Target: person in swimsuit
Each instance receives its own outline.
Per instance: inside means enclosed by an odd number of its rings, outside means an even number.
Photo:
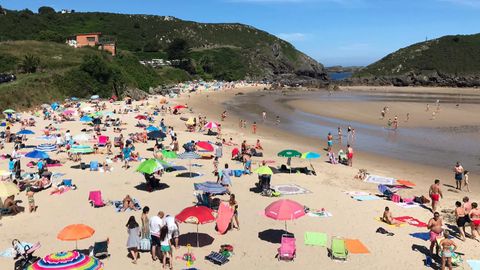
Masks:
[[[432,212],[435,212],[437,208],[440,198],[443,198],[443,195],[440,186],[440,181],[439,179],[435,179],[434,184],[430,186],[429,193],[429,195],[432,200]]]
[[[438,248],[437,239],[438,237],[442,237],[443,231],[443,221],[438,212],[435,212],[433,218],[428,222],[428,226],[427,227],[430,231],[430,243],[431,241],[430,248],[430,252],[433,256],[433,250],[435,246],[436,248],[436,253],[438,256]]]
[[[462,188],[462,184],[464,169],[461,165],[460,162],[457,162],[453,170],[454,172],[454,176],[456,184],[456,188],[457,190],[461,190]]]
[[[480,231],[480,210],[476,207],[478,207],[478,203],[474,202],[471,204],[472,208],[469,214],[469,217],[471,221],[472,234],[473,238],[479,241]]]
[[[333,137],[331,133],[329,131],[327,138],[327,151],[330,152],[331,152],[333,144]]]
[[[470,192],[469,183],[469,171],[465,170],[464,173],[464,188],[466,188],[467,192]]]
[[[464,241],[465,241],[465,224],[469,222],[469,219],[467,214],[466,213],[465,209],[460,201],[457,201],[455,204],[456,208],[455,209],[456,223],[459,229],[461,236],[461,240]]]
[[[234,214],[232,218],[232,227],[238,229],[236,230],[240,230],[238,216],[238,204],[235,198],[235,194],[231,194],[230,196],[229,203],[230,207],[234,210]],[[234,223],[233,221],[235,221],[235,225]]]
[[[385,207],[385,210],[382,217],[382,221],[390,225],[393,225],[400,226],[401,223],[393,218],[392,213],[390,211],[389,207]]]
[[[353,163],[353,156],[354,152],[352,147],[351,147],[349,143],[347,146],[347,154],[346,152],[347,156],[348,166],[352,167]]]
[[[449,239],[449,232],[447,229],[444,233],[445,238],[440,241],[440,245],[442,249],[442,259],[441,270],[444,270],[447,263],[448,265],[449,270],[452,270],[452,257],[454,254],[457,247],[453,240]]]
[[[342,139],[342,131],[341,127],[339,127],[337,128],[338,132],[338,140],[341,145]]]

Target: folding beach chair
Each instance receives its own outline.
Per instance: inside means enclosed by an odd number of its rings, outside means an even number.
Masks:
[[[109,140],[109,137],[107,136],[101,135],[103,136],[99,136],[98,139],[98,146],[101,147],[105,147]]]
[[[278,250],[278,253],[277,258],[280,262],[280,260],[293,261],[296,256],[296,240],[294,236],[290,234],[283,234],[281,240],[281,245]]]
[[[341,260],[347,260],[348,252],[344,239],[339,238],[337,237],[333,237],[332,240],[330,252],[330,254],[329,254],[332,259]]]
[[[110,255],[108,251],[109,239],[104,240],[106,241],[96,242],[95,242],[93,247],[90,252],[90,256],[92,256],[99,259],[102,259],[110,257]]]
[[[92,206],[96,208],[105,206],[105,204],[103,200],[102,201],[102,196],[101,191],[97,190],[98,191],[90,191],[88,199]]]

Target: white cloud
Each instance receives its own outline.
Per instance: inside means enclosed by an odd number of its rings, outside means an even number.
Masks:
[[[458,5],[460,5],[472,7],[480,8],[480,0],[437,0],[441,2],[446,2]]]
[[[282,39],[291,42],[295,42],[302,41],[306,40],[308,35],[304,33],[281,33],[277,34],[277,36]]]

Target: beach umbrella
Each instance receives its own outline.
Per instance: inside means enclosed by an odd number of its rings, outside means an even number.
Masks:
[[[166,137],[166,134],[159,130],[155,131],[152,131],[147,133],[147,137],[150,139],[153,139],[162,138],[162,139]]]
[[[214,151],[214,148],[209,142],[205,141],[200,141],[195,144],[200,148],[201,148],[206,151],[210,152]]]
[[[285,221],[285,230],[287,230],[287,225],[286,221],[291,220],[297,219],[305,215],[304,206],[299,203],[298,202],[286,199],[282,199],[272,203],[265,208],[265,216],[266,216],[272,219],[277,220]]]
[[[16,135],[31,135],[36,133],[32,131],[27,129],[24,129],[16,133]]]
[[[204,127],[204,128],[209,129],[219,128],[218,127],[218,123],[214,122],[208,122]]]
[[[26,154],[25,157],[36,159],[45,159],[49,158],[48,154],[42,151],[35,150]]]
[[[38,145],[35,149],[35,150],[45,152],[53,152],[57,150],[57,146],[53,144],[42,144]]]
[[[90,136],[85,133],[80,133],[82,134],[75,135],[73,138],[73,140],[78,142],[79,141],[88,141],[90,140]]]
[[[181,109],[188,108],[186,106],[182,105],[176,105],[178,106],[174,106],[173,109],[178,109],[176,110]]]
[[[101,123],[101,119],[99,118],[94,118],[92,121],[93,124],[96,125],[100,125]]]
[[[201,156],[195,152],[186,152],[179,154],[177,157],[180,159],[185,159],[189,160],[189,172],[190,178],[192,177],[191,166],[192,168],[191,160],[193,159],[197,159],[201,158]]]
[[[94,152],[93,148],[87,145],[73,145],[69,152],[75,154],[88,154]]]
[[[52,110],[56,111],[55,110],[59,107],[59,104],[56,102],[54,103],[52,103],[51,106]]]
[[[321,155],[317,153],[313,152],[305,152],[307,153],[303,153],[301,157],[303,159],[315,159],[320,158]]]
[[[12,109],[7,109],[2,112],[5,114],[12,114],[16,112]]]
[[[5,181],[0,181],[0,197],[4,198],[13,195],[18,194],[20,191],[18,187],[13,182]]]
[[[80,118],[80,122],[90,122],[94,119],[92,117],[88,116],[84,116]]]
[[[273,172],[270,167],[266,166],[262,166],[258,168],[253,171],[253,172],[258,174],[261,175],[273,175]]]
[[[152,125],[151,125],[147,127],[146,130],[148,132],[157,131],[161,130],[160,129]]]
[[[175,217],[176,220],[182,223],[186,223],[195,224],[197,225],[197,247],[199,247],[198,230],[198,225],[201,224],[211,223],[211,222],[215,221],[215,217],[213,215],[213,210],[207,207],[203,206],[192,206],[184,209],[177,215]]]
[[[302,155],[303,154],[296,150],[283,150],[277,154],[280,157],[286,157],[287,159],[287,165],[288,165],[290,169],[290,174],[291,172],[291,165],[289,164],[292,157],[301,157]]]
[[[136,171],[139,172],[147,174],[152,174],[164,168],[162,164],[155,159],[149,159],[145,161],[144,161],[137,167]]]
[[[138,115],[134,117],[136,118],[135,119],[141,120],[145,120],[148,118],[144,115]]]
[[[194,183],[194,189],[200,191],[206,192],[214,195],[217,194],[223,194],[227,193],[227,188],[222,185],[218,183],[214,182],[205,182],[203,183]]]
[[[62,114],[67,115],[72,115],[76,112],[73,110],[66,110],[62,112]]]
[[[57,239],[64,241],[75,241],[76,243],[76,250],[77,248],[77,244],[78,240],[80,240],[85,239],[90,237],[95,233],[94,229],[86,225],[82,224],[73,224],[67,226],[60,231],[57,236]]]
[[[164,158],[172,159],[177,158],[177,154],[175,152],[166,150],[162,150],[162,154]]]
[[[87,256],[83,254],[78,251],[70,251],[66,252],[60,252],[51,254],[37,261],[28,267],[27,270],[38,270],[57,269],[61,269],[68,270],[66,269],[89,270],[100,270],[104,269],[103,263],[97,259],[93,257]]]

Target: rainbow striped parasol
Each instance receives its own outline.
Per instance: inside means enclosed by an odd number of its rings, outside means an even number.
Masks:
[[[62,252],[51,254],[36,262],[28,267],[27,270],[32,270],[55,269],[62,269],[91,270],[103,270],[103,263],[96,259],[92,257],[86,256],[82,254],[77,251],[69,251],[67,252]]]

